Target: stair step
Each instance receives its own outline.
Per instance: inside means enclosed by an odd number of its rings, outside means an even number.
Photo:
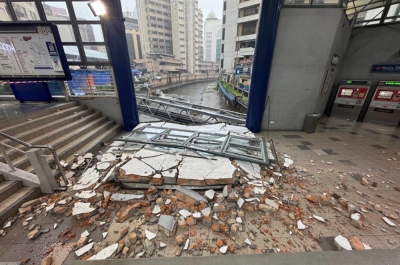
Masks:
[[[4,181],[0,183],[0,203],[9,197],[18,190],[23,187],[23,185],[21,181]]]
[[[41,194],[40,189],[36,187],[23,187],[10,196],[2,202],[1,201],[0,208],[0,226],[4,226],[3,225],[8,219],[8,218],[12,217],[18,213],[18,210],[21,205],[26,202],[33,199],[38,198]]]
[[[30,142],[30,140],[34,138],[44,134],[49,131],[53,130],[62,126],[80,119],[82,117],[84,117],[93,113],[95,111],[92,109],[84,109],[84,110],[74,113],[74,114],[61,119],[58,119],[54,121],[35,128],[24,131],[14,136],[16,138],[26,142]],[[11,146],[16,146],[18,143],[9,139],[4,139],[0,141],[1,142],[7,144]],[[5,147],[6,150],[9,147]]]
[[[97,112],[78,120],[71,123],[58,128],[56,130],[50,131],[39,136],[35,138],[31,139],[30,144],[43,145],[51,145],[53,141],[62,135],[66,135],[71,132],[77,129],[82,128],[86,126],[95,120],[102,118],[100,113]],[[21,157],[25,155],[14,149],[7,151],[8,156],[12,161],[16,160]],[[22,145],[18,145],[14,147],[26,151],[30,149]],[[0,154],[0,162],[4,162],[4,160]]]
[[[101,117],[85,125],[66,134],[62,135],[64,132],[60,132],[52,136],[52,141],[49,142],[45,141],[38,142],[37,144],[43,144],[52,146],[56,149],[58,156],[62,159],[61,155],[58,150],[64,146],[64,145],[68,144],[75,139],[78,138],[80,139],[81,136],[86,134],[89,130],[93,129],[93,127],[97,128],[101,122],[106,122],[107,118],[99,116]],[[12,161],[13,165],[16,167],[23,169],[29,166],[29,162],[27,157],[28,156],[24,155]],[[52,153],[50,151],[45,149],[44,152],[46,155],[50,155]]]
[[[4,128],[13,126],[19,124],[17,123],[22,123],[26,121],[29,121],[29,119],[36,119],[39,117],[45,116],[55,112],[58,110],[62,111],[62,110],[73,107],[79,105],[79,103],[77,102],[67,102],[69,103],[60,104],[47,108],[30,113],[21,116],[15,117],[5,120],[4,119],[0,125],[0,130],[3,130]]]
[[[74,113],[74,112],[78,112],[87,108],[86,106],[85,106],[80,105],[69,108],[65,109],[66,110],[57,111],[48,115],[40,117],[27,121],[22,121],[12,126],[7,127],[2,129],[2,132],[12,136],[16,135],[28,130],[33,129],[42,125],[44,125],[53,121],[56,120],[66,117]],[[0,136],[0,140],[5,138],[1,137]]]
[[[90,151],[91,152],[97,151],[101,149],[100,143],[103,141],[107,141],[112,138],[120,132],[121,128],[121,124],[114,124],[110,121],[111,126],[102,133],[98,132],[93,132],[91,135],[83,136],[82,139],[77,139],[69,145],[57,151],[58,156],[70,163],[74,160],[76,154],[84,154]],[[34,173],[32,165],[28,167],[23,170]],[[53,161],[53,157],[46,157],[47,161],[52,164]],[[58,169],[54,175],[56,177],[60,175],[60,171],[59,173]],[[85,143],[85,139],[86,141],[91,140],[87,143]],[[67,156],[66,154],[71,154]]]

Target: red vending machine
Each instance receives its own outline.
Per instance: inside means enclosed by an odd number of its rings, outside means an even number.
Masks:
[[[384,124],[397,126],[400,122],[400,81],[380,81],[377,87],[372,100],[368,108],[364,121],[374,122]]]
[[[364,105],[366,97],[371,86],[371,82],[369,81],[357,80],[359,81],[347,80],[342,80],[335,99],[331,114],[332,117],[337,117],[355,120],[357,120],[360,114],[363,105]]]

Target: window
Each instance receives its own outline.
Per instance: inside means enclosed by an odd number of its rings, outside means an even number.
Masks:
[[[37,10],[36,5],[34,2],[12,2],[12,6],[16,15],[18,21],[33,21],[40,20],[39,14]]]
[[[224,59],[221,59],[221,68],[225,67],[224,66]]]
[[[65,20],[69,21],[70,19],[67,7],[66,2],[56,2],[44,1],[46,2],[42,2],[42,4],[46,17],[47,21],[61,21]]]
[[[227,23],[226,22],[226,15],[223,15],[223,24]]]
[[[223,28],[222,33],[222,40],[225,40],[225,28]]]
[[[82,42],[104,42],[104,37],[101,25],[99,24],[78,24],[80,35],[81,36]]]
[[[257,21],[250,21],[252,22],[243,23],[242,26],[242,32],[241,36],[247,35],[254,34],[256,33]]]
[[[227,1],[224,1],[223,11],[226,11],[227,3]]]
[[[259,10],[259,6],[252,6],[254,7],[245,8],[244,11],[244,16],[249,16],[251,15],[258,14]]]
[[[224,44],[222,44],[221,51],[221,53],[224,53]]]
[[[100,20],[100,18],[93,15],[88,5],[89,1],[78,1],[80,2],[75,1],[73,2],[72,3],[76,18],[79,21],[96,21]]]

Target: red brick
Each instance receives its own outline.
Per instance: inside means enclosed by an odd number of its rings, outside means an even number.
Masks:
[[[186,223],[190,226],[195,225],[195,221],[193,217],[191,216],[186,218]]]

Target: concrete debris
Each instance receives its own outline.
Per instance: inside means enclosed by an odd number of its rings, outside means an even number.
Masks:
[[[72,213],[73,216],[77,216],[77,219],[81,219],[78,217],[82,216],[83,217],[88,217],[84,215],[86,215],[90,216],[91,213],[95,213],[94,212],[96,209],[92,207],[91,208],[91,203],[76,202],[74,205],[74,207]]]
[[[385,217],[382,217],[382,218],[388,225],[393,227],[397,225],[396,224],[392,222],[389,218]]]
[[[81,233],[81,238],[84,237],[88,237],[90,234],[86,229],[85,231]]]
[[[250,240],[247,238],[246,238],[244,242],[245,243],[248,245],[251,245],[252,244]]]
[[[104,260],[109,258],[115,253],[118,248],[118,243],[117,243],[103,249],[95,255],[89,258],[88,260]]]
[[[182,200],[185,200],[184,196],[179,196],[179,194],[182,194],[191,198],[196,202],[203,202],[207,203],[208,201],[207,199],[202,196],[198,193],[190,189],[185,188],[181,186],[178,186],[177,190],[176,188],[176,194],[177,196],[182,198]]]
[[[221,246],[223,247],[219,248],[220,253],[225,254],[227,252],[228,246]]]
[[[175,230],[176,226],[176,223],[173,217],[168,215],[161,215],[159,220],[158,225],[171,232]]]
[[[192,213],[185,209],[183,209],[179,211],[179,214],[185,218],[186,218],[192,215]]]
[[[6,223],[3,227],[3,228],[7,228],[11,227],[12,222],[10,221],[6,222]]]
[[[115,201],[124,202],[134,200],[141,199],[145,196],[142,194],[127,194],[115,193],[113,194],[112,194],[110,199],[111,201]]]
[[[188,249],[190,240],[188,238],[185,243],[185,245],[183,249],[186,250]]]
[[[91,250],[94,244],[95,243],[90,243],[82,247],[75,251],[76,256],[79,257],[86,253],[90,250]]]
[[[107,237],[108,233],[109,232],[103,232],[102,235],[103,239],[105,239]]]
[[[208,189],[205,193],[205,197],[206,197],[211,200],[212,200],[214,199],[215,191],[211,189],[209,191]]]
[[[299,230],[303,230],[307,228],[306,224],[305,226],[304,223],[300,220],[298,220],[297,225],[297,226]]]
[[[313,215],[313,218],[321,222],[325,222],[324,218],[321,217],[316,215]]]
[[[159,247],[162,248],[166,247],[168,245],[166,244],[161,241],[160,242]]]
[[[338,251],[339,250],[352,250],[351,244],[350,243],[346,238],[340,235],[339,235],[334,238],[334,244]]]
[[[151,240],[155,238],[156,236],[156,234],[151,232],[150,231],[146,229],[145,231],[145,235],[148,240]]]
[[[280,208],[279,207],[279,205],[275,202],[269,199],[265,199],[265,204],[266,204],[276,209]]]

